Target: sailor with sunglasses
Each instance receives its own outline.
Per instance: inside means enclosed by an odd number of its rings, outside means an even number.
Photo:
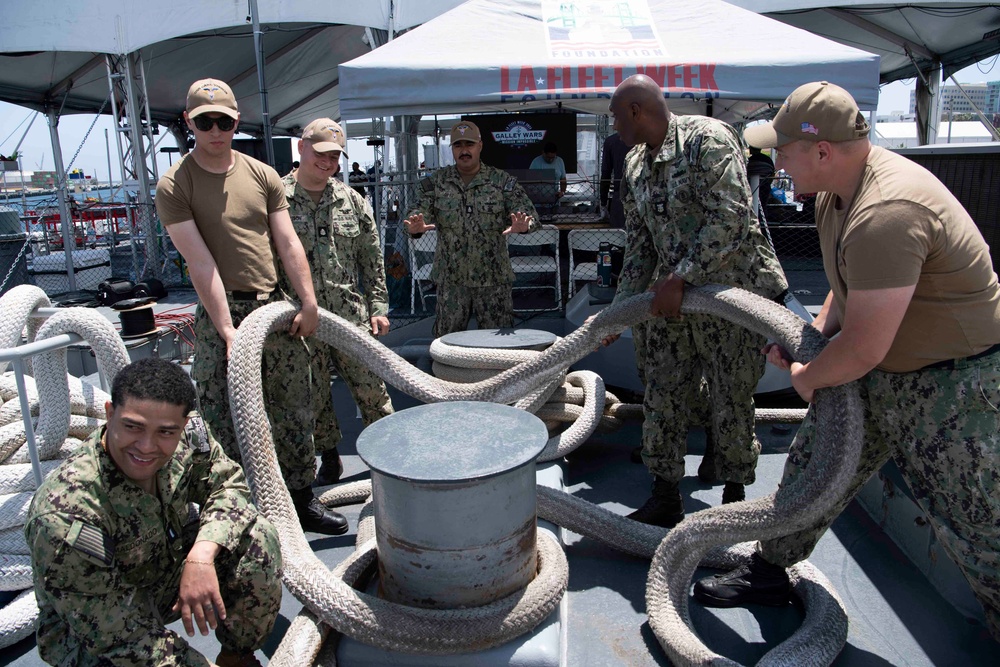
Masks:
[[[310,489],[315,475],[315,460],[305,443],[312,441],[311,421],[298,419],[302,405],[294,393],[283,390],[291,378],[305,370],[289,363],[318,325],[318,305],[305,252],[290,220],[283,183],[274,168],[231,149],[240,116],[234,94],[226,83],[212,78],[193,83],[188,92],[183,118],[195,137],[195,148],[172,166],[157,184],[156,210],[175,247],[184,258],[200,301],[195,314],[195,356],[190,373],[197,384],[201,412],[212,434],[231,458],[241,461],[230,412],[227,385],[227,361],[236,330],[242,320],[259,306],[287,297],[278,287],[276,253],[301,306],[287,332],[272,333],[265,342],[262,363],[264,396],[272,426],[277,458],[304,530],[334,535],[348,531],[346,518],[323,507]]]

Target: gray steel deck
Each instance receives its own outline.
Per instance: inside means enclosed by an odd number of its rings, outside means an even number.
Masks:
[[[851,621],[847,645],[834,664],[853,667],[998,664],[998,647],[977,618],[967,619],[933,589],[924,576],[855,501],[835,523],[810,559],[833,583],[843,599]],[[645,589],[648,561],[624,555],[595,541],[567,533],[567,552],[570,568],[567,664],[572,665],[669,665],[649,626],[645,612]],[[564,461],[566,490],[618,513],[626,513],[646,500],[650,478],[641,465],[629,463],[629,451],[639,443],[640,424],[633,420],[613,434],[597,434]],[[743,664],[752,664],[797,628],[803,615],[797,607],[708,610],[692,602],[691,611],[696,630],[711,648]],[[761,425],[757,432],[764,445],[756,483],[746,489],[750,499],[775,490],[794,431]],[[353,447],[361,426],[347,388],[338,381],[334,386],[335,404],[345,438],[340,448],[344,456],[346,482],[366,478],[368,473]],[[687,475],[682,485],[688,514],[721,501],[721,487],[700,484],[695,473],[703,450],[703,433],[692,431],[687,459]],[[353,531],[341,537],[312,536],[311,543],[321,558],[332,567],[353,548]],[[275,630],[259,656],[265,662],[302,605],[286,591]],[[32,638],[0,651],[0,663],[27,667],[41,664]],[[427,336],[425,324],[416,324],[394,333],[392,345]],[[214,637],[195,637],[191,643],[213,660],[219,648]],[[557,317],[534,318],[527,326],[557,330],[563,321]],[[414,400],[391,389],[397,410],[417,404]],[[343,508],[354,527],[360,506]],[[171,627],[183,633],[179,622]]]

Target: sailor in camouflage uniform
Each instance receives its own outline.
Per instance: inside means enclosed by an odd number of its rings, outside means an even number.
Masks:
[[[824,81],[801,85],[789,96],[772,122],[746,129],[745,138],[754,146],[777,149],[776,166],[789,172],[799,189],[816,193],[816,230],[831,291],[813,325],[832,341],[808,364],[790,362],[788,353],[773,343],[766,348],[768,361],[791,372],[792,384],[803,399],[812,403],[816,390],[858,381],[863,407],[863,447],[854,477],[841,492],[840,500],[811,525],[788,535],[761,541],[749,564],[728,573],[701,580],[694,586],[694,597],[705,605],[729,607],[749,603],[788,605],[791,587],[785,568],[807,558],[825,531],[861,488],[891,457],[901,472],[936,541],[961,570],[983,608],[989,632],[1000,642],[1000,287],[984,237],[964,207],[934,175],[912,161],[870,143],[869,124],[848,91]],[[780,489],[796,489],[792,481],[803,474],[816,442],[817,414],[812,405],[790,448]]]
[[[374,336],[384,335],[389,330],[387,289],[378,232],[371,208],[364,197],[335,178],[340,169],[340,155],[346,155],[346,139],[340,125],[327,117],[310,122],[297,145],[301,160],[299,170],[283,179],[292,222],[306,252],[318,302],[321,307],[357,325],[361,331]],[[358,406],[366,426],[394,411],[383,381],[362,362],[318,340],[311,340],[302,365],[310,367],[311,373],[303,375],[291,390],[302,392],[301,404],[312,407],[315,424],[313,456],[321,454],[322,464],[315,480],[318,485],[329,485],[339,480],[343,468],[336,448],[342,436],[331,401],[331,374],[334,370],[344,379]],[[282,272],[279,283],[284,287],[286,278]]]
[[[625,177],[629,185],[625,203],[629,240],[614,302],[652,288],[656,292],[652,312],[662,318],[648,321],[645,330],[646,393],[644,398],[643,459],[654,476],[653,496],[629,518],[670,528],[685,515],[678,484],[683,477],[687,432],[692,419],[690,407],[699,400],[700,378],[704,375],[711,402],[711,431],[714,436],[716,477],[726,481],[723,503],[744,499],[744,484],[753,483],[760,446],[754,435],[754,389],[763,371],[763,337],[718,317],[703,315],[678,316],[684,285],[722,284],[743,288],[774,299],[788,288],[783,272],[752,214],[743,143],[733,128],[717,120],[693,116],[679,117],[670,113],[659,86],[645,75],[636,75],[621,83],[610,101],[616,129],[627,145],[635,146],[626,157]]]
[[[201,417],[188,415],[195,405],[195,388],[183,369],[162,359],[148,358],[131,363],[113,380],[112,401],[106,404],[107,422],[46,479],[33,498],[24,531],[31,554],[36,598],[40,609],[37,631],[38,654],[49,664],[82,667],[90,665],[209,665],[209,661],[165,625],[180,619],[190,637],[196,624],[203,635],[213,628],[223,649],[214,662],[222,667],[259,665],[254,653],[270,634],[279,610],[281,557],[276,528],[253,507],[242,470],[209,435]]]
[[[511,291],[514,277],[506,241],[507,234],[531,232],[538,229],[537,214],[527,194],[513,176],[480,162],[482,143],[479,128],[471,121],[461,120],[454,125],[451,134],[451,145],[456,164],[438,170],[420,183],[420,202],[405,221],[407,232],[418,237],[428,230],[437,229],[438,236],[431,276],[437,288],[435,337],[466,329],[473,312],[480,329],[504,328],[513,326],[513,307]]]

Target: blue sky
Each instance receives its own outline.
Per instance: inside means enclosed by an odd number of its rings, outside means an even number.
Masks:
[[[111,152],[111,170],[114,180],[119,180],[119,170],[114,132],[108,115],[98,119],[88,114],[62,117],[59,125],[64,166],[68,166],[75,153],[79,150],[79,155],[73,165],[89,175],[95,175],[105,181],[108,171],[108,160],[104,133],[107,128]],[[45,117],[38,115],[21,146],[22,166],[25,170],[45,169],[50,171],[54,166],[48,126]],[[0,154],[8,155],[16,147],[34,113],[26,108],[0,102]],[[909,94],[915,85],[912,79],[885,85],[881,91],[878,112],[886,114],[895,111],[907,111],[909,106]],[[975,83],[1000,79],[1000,59],[995,56],[956,73],[955,79],[961,83]],[[351,141],[348,148],[352,160],[366,165],[372,162],[371,149],[362,141]],[[162,140],[161,146],[174,147],[174,139],[165,132],[157,137]],[[158,154],[158,164],[161,175],[168,166],[168,155]],[[93,127],[85,143],[80,145],[93,123]]]

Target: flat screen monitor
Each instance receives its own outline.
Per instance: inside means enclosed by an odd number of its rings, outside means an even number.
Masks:
[[[291,171],[292,167],[291,138],[273,138],[272,143],[275,161],[273,166],[280,176],[283,176]],[[267,163],[267,154],[263,139],[234,139],[232,145],[235,150],[250,156],[262,162]]]
[[[558,157],[562,158],[569,175],[577,172],[577,126],[575,113],[528,113],[502,114],[462,117],[475,123],[480,129],[483,141],[482,162],[504,170],[527,170],[535,158],[542,155],[544,146],[550,141],[556,144]]]

